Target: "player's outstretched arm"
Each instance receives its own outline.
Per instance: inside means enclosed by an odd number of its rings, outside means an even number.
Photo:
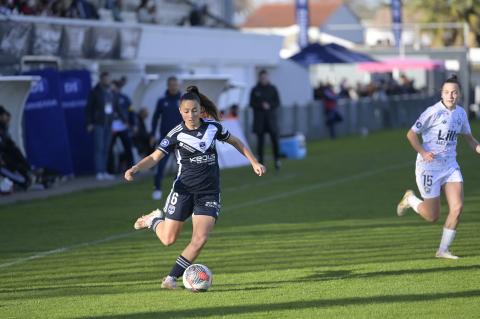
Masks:
[[[428,161],[432,161],[434,158],[434,154],[431,152],[427,152],[423,147],[419,139],[417,134],[412,130],[410,129],[407,134],[407,138],[411,144],[412,148],[420,154],[424,160]]]
[[[144,158],[138,163],[126,171],[124,176],[127,181],[133,181],[134,177],[135,176],[133,175],[142,170],[147,170],[156,165],[165,155],[162,151],[158,150],[155,150],[154,152]]]
[[[473,134],[464,134],[464,139],[471,149],[475,152],[479,154],[480,154],[480,143],[471,135]]]
[[[233,146],[250,161],[254,171],[258,176],[262,176],[266,173],[266,169],[264,165],[260,164],[255,157],[247,147],[236,137],[232,135],[225,141]]]

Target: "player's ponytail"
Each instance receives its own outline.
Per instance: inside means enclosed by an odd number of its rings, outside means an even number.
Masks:
[[[443,86],[447,83],[450,83],[457,84],[457,85],[460,91],[461,90],[461,86],[457,76],[456,74],[452,74],[451,76],[442,83],[442,88],[443,90]]]
[[[208,117],[215,119],[217,121],[221,120],[220,119],[218,114],[218,110],[216,106],[208,97],[203,94],[199,92],[198,87],[194,86],[191,86],[187,87],[186,92],[182,97],[182,101],[185,100],[196,100],[200,105],[202,109],[202,111],[204,111]]]

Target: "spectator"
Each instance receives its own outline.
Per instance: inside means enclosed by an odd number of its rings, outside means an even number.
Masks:
[[[266,132],[270,135],[273,151],[275,169],[279,170],[281,164],[279,158],[278,133],[277,116],[277,110],[280,105],[280,100],[278,92],[275,86],[270,83],[267,71],[265,70],[261,70],[258,75],[258,81],[255,87],[253,87],[250,93],[250,107],[252,107],[254,112],[253,119],[253,131],[257,136],[257,149],[259,162],[264,165],[264,136]]]
[[[229,109],[227,114],[225,116],[226,119],[238,119],[238,116],[239,108],[238,104],[232,104]]]
[[[89,95],[86,107],[86,119],[88,132],[93,132],[94,136],[94,153],[96,176],[97,180],[111,180],[115,177],[109,174],[108,174],[106,169],[108,152],[112,136],[111,128],[115,113],[119,114],[117,97],[113,93],[110,86],[109,72],[103,72],[100,76],[100,81],[91,91]]]
[[[156,9],[155,5],[152,1],[148,0],[141,0],[141,2],[136,11],[137,13],[137,18],[138,22],[143,23],[156,23]]]
[[[112,173],[122,172],[134,165],[133,164],[132,144],[130,128],[133,121],[133,113],[131,107],[131,99],[121,91],[123,84],[119,81],[112,81],[112,91],[116,101],[118,101],[118,113],[114,113],[114,118],[112,122],[112,140],[109,149],[109,171]],[[123,153],[119,161],[115,161],[114,149],[117,139],[120,139],[123,147]],[[118,162],[119,163],[118,167],[114,164]]]
[[[122,0],[106,0],[105,4],[105,8],[111,10],[114,21],[121,22],[123,21],[123,19],[121,15],[122,7]]]
[[[19,0],[21,1],[16,1],[16,9],[18,13],[18,14],[25,15],[35,15],[35,11],[34,9],[35,5],[35,1]]]
[[[38,0],[35,10],[37,16],[47,16],[51,15],[51,14],[49,6],[49,1],[47,0]]]
[[[93,19],[97,20],[99,19],[99,15],[98,14],[97,9],[92,3],[87,0],[73,0],[70,7],[69,7],[67,15],[72,18],[87,19]]]
[[[148,117],[148,112],[147,108],[141,108],[138,113],[134,113],[134,122],[132,132],[133,130],[133,144],[141,157],[145,157],[150,154],[154,151],[154,147],[150,144],[150,140],[151,136],[146,128],[145,121]]]
[[[321,85],[315,90],[316,94],[315,95],[316,99],[321,100],[323,105],[326,126],[328,127],[330,138],[332,139],[336,138],[335,125],[340,122],[344,120],[337,109],[337,101],[338,97],[335,93],[331,84],[327,84],[325,85]]]
[[[189,17],[189,21],[191,26],[205,26],[206,24],[206,18],[208,11],[208,6],[205,4],[201,5],[195,4],[190,12]]]
[[[182,118],[179,111],[179,106],[181,94],[177,77],[172,76],[167,79],[167,89],[164,96],[158,100],[152,120],[151,130],[151,143],[155,144],[155,136],[158,129],[158,121],[161,115],[160,134],[160,141],[172,129],[179,124],[182,123]],[[154,178],[154,185],[155,189],[151,197],[155,200],[160,200],[162,196],[161,183],[162,185],[163,172],[168,161],[169,155],[168,153],[160,162],[157,168],[157,172]]]
[[[58,17],[67,17],[69,13],[70,10],[69,9],[71,6],[71,4],[67,4],[64,0],[55,0],[51,5],[51,15]]]
[[[7,178],[20,187],[25,190],[31,185],[31,170],[30,166],[25,158],[10,136],[8,130],[10,119],[11,117],[9,112],[2,106],[0,106],[0,176]]]
[[[0,0],[0,15],[9,16],[13,14],[13,6],[11,1],[7,0]]]
[[[345,78],[341,80],[339,93],[338,94],[338,98],[344,98],[349,99],[350,97],[350,89],[347,83],[347,81]]]

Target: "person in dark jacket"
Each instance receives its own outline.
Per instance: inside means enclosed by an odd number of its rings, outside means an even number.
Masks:
[[[94,133],[94,160],[97,180],[111,180],[115,177],[107,173],[108,150],[111,142],[112,134],[111,128],[114,117],[118,116],[122,117],[121,112],[118,111],[118,102],[116,97],[113,93],[110,86],[110,80],[108,72],[102,72],[100,76],[100,81],[91,91],[89,95],[86,107],[86,113],[87,131]]]
[[[31,185],[31,168],[26,159],[11,137],[8,131],[11,115],[4,107],[0,105],[0,177],[8,178],[23,189],[25,190]]]
[[[265,70],[260,70],[258,77],[258,82],[256,86],[252,88],[250,95],[250,105],[253,109],[254,113],[253,122],[253,131],[257,136],[257,149],[259,161],[260,163],[264,164],[264,137],[265,133],[269,133],[272,145],[274,160],[276,170],[280,170],[279,152],[278,139],[277,110],[280,105],[280,100],[278,92],[275,86],[270,83],[267,71]]]
[[[149,117],[148,109],[144,107],[139,110],[138,112],[134,113],[133,135],[132,140],[133,140],[133,144],[137,150],[138,154],[142,157],[144,157],[152,153],[155,149],[150,142],[151,136],[145,124],[145,120]]]
[[[118,101],[118,108],[119,114],[113,119],[112,126],[112,140],[109,149],[108,168],[110,172],[114,173],[122,170],[122,172],[133,165],[132,140],[131,128],[134,124],[134,115],[130,98],[121,91],[124,84],[121,80],[114,80],[112,83],[112,90],[115,97]],[[117,165],[116,166],[117,161],[115,160],[114,147],[117,139],[120,139],[123,147],[123,154],[121,155]],[[123,161],[125,169],[120,168]],[[126,118],[128,122],[124,122]]]
[[[183,121],[179,111],[179,105],[181,96],[177,77],[172,76],[167,79],[167,89],[164,96],[158,100],[155,111],[152,118],[151,130],[151,145],[156,143],[155,135],[159,129],[160,139],[161,140],[177,125]],[[163,176],[163,172],[168,161],[169,155],[166,155],[160,162],[157,168],[157,172],[154,178],[154,185],[155,189],[152,194],[152,198],[159,201],[162,197],[161,185]],[[161,116],[161,120],[160,127],[158,127],[158,122]]]

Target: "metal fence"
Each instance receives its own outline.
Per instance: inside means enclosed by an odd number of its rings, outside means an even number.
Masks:
[[[410,127],[418,117],[424,109],[433,104],[438,100],[437,96],[418,95],[392,96],[382,100],[369,98],[363,98],[356,101],[344,99],[339,100],[337,104],[338,109],[344,120],[336,125],[336,134],[338,137],[358,134],[386,129]],[[328,129],[325,123],[325,117],[322,103],[316,101],[306,105],[301,105],[283,106],[278,109],[278,122],[281,136],[292,135],[296,133],[301,133],[305,135],[307,139],[320,139],[328,137]],[[252,129],[253,113],[250,107],[243,110],[241,119],[244,130],[247,134],[248,139],[253,143]]]

